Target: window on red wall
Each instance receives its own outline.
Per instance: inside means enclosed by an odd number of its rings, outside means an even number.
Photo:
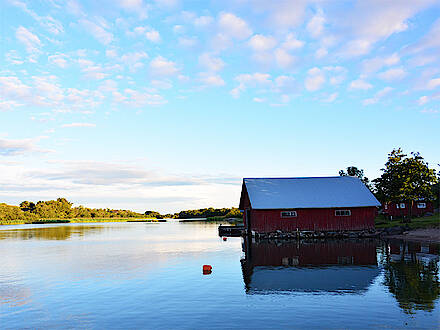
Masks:
[[[281,217],[284,218],[292,218],[297,217],[297,212],[295,211],[282,211],[281,213]]]
[[[335,216],[351,216],[351,210],[335,210]]]
[[[417,204],[417,208],[426,208],[426,203],[422,202],[418,203]]]

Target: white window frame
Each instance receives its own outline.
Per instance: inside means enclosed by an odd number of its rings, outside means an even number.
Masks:
[[[282,219],[283,218],[293,218],[297,217],[297,211],[281,211],[280,215]]]
[[[388,208],[388,204],[387,203],[384,205],[384,209],[387,210]]]
[[[400,209],[405,209],[406,206],[405,203],[400,203]]]
[[[351,216],[351,210],[335,210],[335,216]]]
[[[425,209],[426,207],[426,203],[424,202],[421,202],[417,203],[417,208],[421,209]]]

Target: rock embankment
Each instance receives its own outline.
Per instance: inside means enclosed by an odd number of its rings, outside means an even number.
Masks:
[[[308,231],[286,232],[279,230],[268,233],[260,233],[252,232],[252,236],[258,239],[313,239],[320,238],[318,239],[333,238],[395,238],[434,242],[440,242],[440,229],[438,228],[422,229],[412,230],[407,226],[397,226],[383,229],[373,229],[357,231]]]

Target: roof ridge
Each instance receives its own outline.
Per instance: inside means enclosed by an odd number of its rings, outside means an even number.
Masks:
[[[270,180],[279,179],[316,179],[335,178],[359,178],[355,176],[324,176],[320,177],[316,176],[314,177],[253,177],[243,178],[243,180],[247,180],[251,179],[255,180],[256,179],[272,179]]]

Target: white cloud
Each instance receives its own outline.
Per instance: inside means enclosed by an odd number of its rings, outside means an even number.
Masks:
[[[18,102],[13,100],[0,100],[0,111],[12,111],[18,108],[23,106],[24,104]]]
[[[261,98],[255,97],[254,96],[253,101],[257,103],[262,103],[266,101],[266,100],[265,98]]]
[[[255,51],[258,52],[262,52],[267,51],[275,47],[277,43],[276,39],[271,36],[266,36],[259,34],[252,36],[252,38],[248,41],[248,45]]]
[[[269,85],[272,83],[270,79],[270,74],[258,73],[254,73],[252,74],[242,74],[238,75],[234,78],[239,84],[237,87],[230,91],[230,93],[234,98],[238,98],[240,96],[241,92],[245,91],[248,87],[254,87],[262,85]]]
[[[197,27],[199,28],[206,27],[212,24],[213,20],[214,19],[210,16],[201,16],[199,17],[195,18],[193,24]]]
[[[346,77],[347,70],[343,67],[339,66],[326,66],[328,67],[324,67],[324,70],[330,74],[331,74],[329,81],[331,85],[338,85],[345,81]]]
[[[117,102],[126,104],[135,107],[142,107],[148,105],[160,105],[166,103],[166,100],[162,96],[158,94],[154,94],[147,91],[141,91],[130,89],[125,89],[124,91],[125,95],[120,95],[114,99],[116,103]],[[118,96],[115,92],[113,96]]]
[[[231,13],[222,12],[220,13],[218,22],[220,30],[222,31],[222,33],[234,39],[242,40],[248,38],[252,33],[252,31],[244,20]]]
[[[323,101],[327,103],[331,103],[335,101],[337,99],[338,95],[338,93],[337,92],[330,94],[328,97],[323,100]]]
[[[179,5],[180,1],[178,0],[155,0],[155,2],[159,7],[171,9],[177,7]]]
[[[420,0],[416,1],[410,0],[404,0],[400,1],[358,1],[353,11],[346,14],[348,18],[346,21],[348,24],[347,28],[353,39],[346,43],[346,47],[342,51],[343,54],[349,56],[357,56],[366,54],[370,52],[376,42],[383,40],[394,34],[407,30],[409,25],[408,20],[416,14],[434,4],[437,0]]]
[[[110,44],[113,40],[113,34],[107,31],[106,29],[107,27],[105,22],[101,19],[96,20],[96,22],[93,22],[89,20],[85,19],[81,19],[79,22],[85,29],[88,33],[89,33],[97,40],[101,43],[105,45],[106,45]]]
[[[325,76],[322,70],[316,67],[313,68],[308,70],[307,76],[305,80],[305,88],[309,91],[316,91],[320,89],[325,82]]]
[[[381,100],[384,97],[394,90],[393,88],[388,86],[381,90],[376,93],[373,98],[367,99],[363,101],[363,105],[370,105],[375,104]]]
[[[218,51],[222,51],[232,46],[232,41],[227,35],[220,33],[219,33],[215,35],[210,42],[210,45],[213,50]]]
[[[432,109],[424,109],[420,111],[421,113],[430,114],[436,114],[440,113],[440,110]]]
[[[404,78],[407,74],[407,73],[404,69],[400,67],[401,68],[392,68],[379,74],[378,75],[379,78],[386,81],[391,81],[400,80]]]
[[[300,0],[290,1],[280,0],[278,1],[261,1],[253,3],[254,7],[259,10],[268,12],[270,26],[278,29],[279,28],[286,29],[295,27],[303,21],[305,9],[307,5],[307,0]]]
[[[0,138],[0,156],[13,156],[37,152],[49,152],[49,150],[45,150],[38,147],[36,145],[37,142],[43,138],[41,137],[30,139],[10,139]]]
[[[424,51],[424,50],[440,48],[440,18],[433,23],[433,24],[429,32],[423,37],[422,37],[420,41],[413,45],[408,48],[408,51],[412,52],[412,53]]]
[[[191,48],[197,45],[198,43],[198,38],[196,37],[180,37],[178,41],[179,45],[186,48]]]
[[[60,127],[64,128],[81,127],[90,127],[88,128],[96,127],[96,124],[92,123],[80,122],[76,122],[74,123],[64,124]]]
[[[315,55],[315,57],[319,59],[327,55],[328,54],[328,50],[326,48],[322,47],[320,47],[320,48],[316,50]]]
[[[67,56],[63,54],[58,54],[54,55],[48,56],[48,61],[62,68],[65,68],[67,65]]]
[[[24,27],[20,26],[16,31],[16,37],[18,41],[22,43],[26,47],[26,51],[30,54],[35,54],[40,52],[39,48],[42,46],[41,42],[37,35],[34,34]]]
[[[182,25],[174,25],[173,28],[173,32],[177,34],[183,33],[185,31],[185,27]]]
[[[105,53],[107,57],[112,58],[116,58],[118,55],[117,50],[113,49],[107,49]]]
[[[285,75],[280,75],[274,79],[274,85],[272,89],[274,93],[291,94],[298,90],[298,85],[293,77]]]
[[[18,51],[12,50],[8,51],[5,56],[6,61],[14,65],[19,65],[24,63],[24,61],[17,52]]]
[[[154,88],[161,89],[169,89],[173,87],[173,85],[171,81],[167,79],[165,80],[153,80],[152,79],[151,84]]]
[[[176,67],[176,63],[168,60],[165,58],[161,56],[157,56],[157,57],[153,59],[150,63],[150,68],[153,75],[164,76],[169,76],[177,74],[180,70]]]
[[[432,55],[419,55],[421,56],[416,56],[409,59],[407,63],[411,66],[416,67],[423,66],[434,63],[435,62],[439,59],[438,56]]]
[[[204,53],[199,56],[199,64],[203,67],[209,71],[218,71],[222,70],[225,64],[223,60],[221,58],[212,56],[213,55],[208,53]]]
[[[136,72],[136,71],[144,66],[144,64],[142,61],[148,58],[148,54],[144,52],[135,52],[131,53],[127,53],[121,56],[121,62],[128,66],[130,71],[132,72]]]
[[[324,29],[325,18],[322,9],[318,9],[316,13],[311,19],[308,23],[306,27],[310,35],[314,38],[318,38],[322,33]]]
[[[282,44],[281,47],[287,50],[293,50],[302,48],[304,46],[304,42],[297,39],[293,33],[288,33],[285,40]]]
[[[110,75],[109,74],[104,72],[104,69],[99,65],[91,65],[93,66],[88,66],[83,68],[82,71],[84,74],[85,78],[97,80],[100,80],[105,78]]]
[[[367,90],[372,88],[373,86],[369,83],[360,78],[351,82],[349,86],[349,89],[356,90]]]
[[[152,42],[156,42],[154,43],[160,42],[161,38],[159,33],[158,31],[153,29],[154,30],[147,31],[145,34],[147,39],[151,41]]]
[[[218,87],[220,86],[224,86],[225,84],[224,80],[218,75],[207,73],[201,73],[200,76],[199,80],[205,85],[210,86],[214,86]]]
[[[430,79],[426,85],[426,89],[431,90],[437,88],[439,85],[440,87],[440,78],[433,78],[435,79]]]
[[[43,27],[51,33],[57,35],[64,32],[64,29],[62,23],[50,16],[49,15],[44,17],[39,15],[27,7],[26,3],[16,0],[11,0],[10,3],[20,8],[34,19]]]
[[[421,96],[418,100],[418,104],[421,105],[422,105],[426,104],[429,100],[428,96]]]
[[[279,67],[284,68],[284,69],[289,67],[295,62],[296,58],[288,53],[287,51],[281,48],[279,48],[275,50],[274,54],[276,62],[277,63]]]
[[[135,13],[139,15],[139,18],[144,19],[148,17],[148,5],[144,4],[143,0],[118,0],[120,6],[127,11]]]
[[[380,56],[370,59],[364,60],[362,63],[362,69],[364,73],[373,73],[378,71],[382,69],[383,67],[395,65],[395,64],[399,63],[400,59],[397,53],[387,56]]]

